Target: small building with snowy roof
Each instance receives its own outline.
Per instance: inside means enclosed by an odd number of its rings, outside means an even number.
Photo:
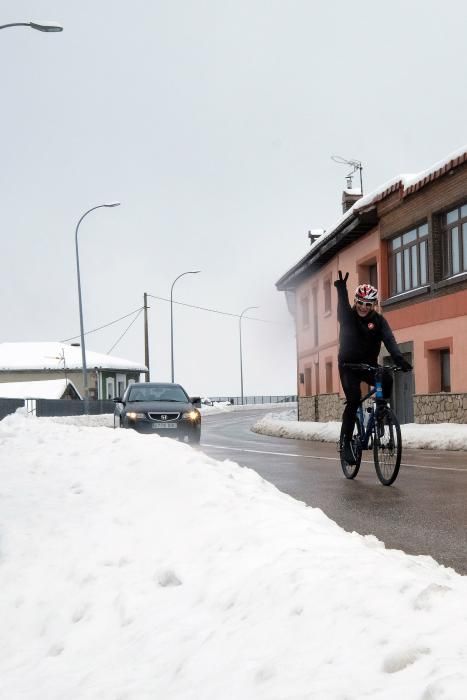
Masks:
[[[70,379],[53,379],[47,380],[0,383],[0,398],[35,399],[58,399],[81,400],[82,397]]]
[[[277,290],[285,292],[288,306],[295,318],[297,343],[297,382],[300,419],[305,420],[338,420],[341,415],[343,394],[338,371],[338,342],[337,297],[333,284],[340,270],[349,273],[348,287],[350,301],[357,284],[370,283],[379,289],[379,309],[387,319],[406,358],[414,367],[414,373],[395,374],[394,404],[401,422],[467,422],[467,365],[464,358],[467,341],[467,145],[421,172],[411,175],[398,175],[368,194],[345,189],[342,199],[342,216],[314,241],[303,257],[277,281]]]
[[[69,393],[75,391],[81,398],[84,392],[81,346],[56,342],[0,342],[0,384],[46,382],[53,380],[66,381],[65,391]],[[101,399],[110,399],[122,395],[128,384],[140,381],[141,374],[148,370],[143,364],[113,356],[86,350],[86,360],[89,392],[90,398]],[[50,398],[36,395],[32,398]]]

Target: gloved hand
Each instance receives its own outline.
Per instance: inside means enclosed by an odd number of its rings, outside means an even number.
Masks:
[[[336,289],[343,288],[345,289],[349,273],[345,273],[345,277],[342,276],[342,273],[339,269],[338,273],[338,277],[339,278],[334,281],[334,285]]]
[[[395,357],[395,362],[400,369],[404,372],[407,372],[412,371],[413,367],[412,366],[406,359],[401,356],[396,358]]]

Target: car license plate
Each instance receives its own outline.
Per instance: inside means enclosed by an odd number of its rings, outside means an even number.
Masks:
[[[177,423],[153,423],[152,425],[153,429],[173,429],[177,428]]]

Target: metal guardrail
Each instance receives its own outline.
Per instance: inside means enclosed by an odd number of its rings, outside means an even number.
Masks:
[[[243,405],[258,405],[272,403],[276,403],[297,402],[297,395],[258,395],[256,396],[243,396]],[[229,402],[233,405],[242,405],[242,397],[234,397],[222,396],[220,397],[208,397],[214,402]]]

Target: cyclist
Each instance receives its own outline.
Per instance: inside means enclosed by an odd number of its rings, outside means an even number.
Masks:
[[[375,366],[378,360],[382,341],[395,364],[405,371],[413,370],[411,364],[403,357],[388,323],[383,316],[375,311],[378,300],[378,290],[370,284],[359,284],[355,291],[353,307],[349,301],[347,287],[348,271],[343,278],[341,270],[338,270],[338,278],[334,283],[338,296],[338,305],[337,312],[340,325],[338,362],[341,382],[346,398],[346,404],[342,418],[344,441],[341,447],[344,453],[344,458],[350,465],[356,462],[352,444],[352,436],[355,424],[356,415],[360,399],[360,382],[374,385],[374,372],[345,367],[343,363],[364,363]],[[393,384],[392,375],[389,371],[383,373],[382,383],[384,402],[390,398]]]

